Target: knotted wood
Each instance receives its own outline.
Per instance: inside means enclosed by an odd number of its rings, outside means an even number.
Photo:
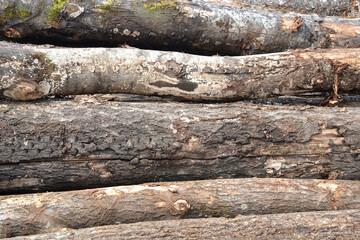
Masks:
[[[277,96],[288,95],[300,95],[314,91],[327,92],[338,95],[343,92],[359,92],[360,68],[360,49],[304,50],[297,50],[280,53],[262,55],[238,57],[200,56],[174,52],[151,51],[147,50],[114,48],[51,48],[44,46],[21,45],[2,42],[0,46],[0,96],[18,100],[32,100],[51,95],[62,95],[108,93],[131,93],[136,94],[170,96],[176,99],[222,101],[232,101],[246,99],[264,99]]]
[[[354,181],[272,179],[252,179],[211,180],[187,182],[159,183],[98,189],[93,189],[68,192],[52,192],[48,193],[8,196],[0,196],[0,237],[8,237],[50,232],[65,228],[81,228],[105,225],[167,219],[210,217],[234,217],[238,215],[261,214],[331,210],[360,209],[360,182]]]

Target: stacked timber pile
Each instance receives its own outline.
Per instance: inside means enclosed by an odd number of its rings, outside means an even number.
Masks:
[[[358,99],[360,87],[360,0],[310,0],[303,1],[261,0],[224,1],[198,0],[83,0],[0,0],[0,145],[0,238],[27,239],[310,239],[360,239],[360,107],[350,100]]]

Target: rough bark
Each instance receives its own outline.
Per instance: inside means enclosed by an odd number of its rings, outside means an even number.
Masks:
[[[160,2],[156,2],[152,0],[140,1],[129,0],[123,1],[116,0],[105,2],[101,0],[85,1],[71,1],[67,4],[56,4],[50,0],[23,1],[19,0],[8,1],[2,0],[0,4],[2,10],[1,17],[0,36],[12,39],[28,38],[24,40],[37,38],[43,42],[56,41],[60,44],[70,42],[91,45],[97,45],[126,43],[141,48],[176,50],[189,52],[212,53],[218,53],[230,55],[239,55],[269,52],[279,52],[288,49],[295,49],[312,47],[319,48],[325,48],[333,46],[360,47],[360,19],[329,17],[323,18],[316,15],[304,15],[292,13],[270,12],[263,10],[244,8],[244,5],[235,1],[230,3],[194,1],[187,0],[183,1],[168,0]],[[358,6],[358,1],[353,3]]]
[[[303,180],[277,179],[253,179],[212,180],[189,182],[157,183],[143,185],[127,186],[67,192],[58,192],[0,197],[0,237],[8,237],[50,232],[65,228],[81,228],[115,224],[179,218],[218,217],[234,217],[238,215],[261,214],[296,212],[355,209],[360,208],[360,181]]]
[[[1,192],[7,192],[16,190],[67,189],[90,186],[105,186],[159,180],[182,180],[224,177],[281,177],[328,178],[329,174],[337,174],[340,179],[360,179],[359,154],[360,145],[359,108],[325,108],[313,107],[265,106],[239,102],[230,104],[189,104],[152,102],[148,103],[98,102],[90,98],[87,103],[70,101],[43,101],[36,104],[12,102],[5,102],[0,105],[0,171]]]
[[[240,216],[234,219],[215,218],[205,219],[195,219],[169,220],[118,225],[67,231],[33,236],[23,236],[12,239],[17,240],[56,240],[99,239],[103,240],[118,239],[121,235],[121,239],[205,239],[255,239],[259,240],[270,239],[284,240],[285,239],[326,239],[331,240],[336,239],[351,240],[360,238],[360,214],[359,210],[349,210],[345,211],[317,212],[297,213],[277,214],[258,216]]]
[[[310,14],[314,13],[324,17],[327,16],[336,16],[359,17],[360,15],[359,11],[360,7],[360,2],[357,0],[346,0],[342,1],[332,0],[325,0],[321,1],[313,0],[305,0],[301,1],[295,0],[290,0],[286,1],[280,0],[244,0],[238,1],[226,0],[221,3],[232,3],[241,4],[245,7],[259,7],[264,8],[268,10],[270,9],[279,10],[283,12],[288,11],[296,12],[306,14]],[[206,2],[210,2],[213,0],[206,0]]]
[[[185,54],[184,53],[115,48],[59,48],[37,47],[29,45],[20,45],[3,42],[0,51],[0,96],[4,96],[19,100],[28,100],[40,98],[49,95],[89,94],[94,93],[129,93],[151,95],[164,95],[187,100],[211,100],[216,101],[265,98],[281,95],[297,95],[313,91],[332,91],[336,86],[336,92],[358,91],[360,87],[360,49],[304,50],[297,50],[274,54],[240,57],[223,57],[215,56],[211,57]]]

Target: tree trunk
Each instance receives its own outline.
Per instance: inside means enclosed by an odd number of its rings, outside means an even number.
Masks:
[[[269,10],[274,9],[283,12],[283,13],[288,11],[300,13],[305,14],[317,14],[324,17],[327,16],[335,16],[356,17],[360,16],[359,8],[360,10],[360,4],[359,0],[345,0],[341,1],[333,0],[325,0],[321,1],[315,0],[305,0],[301,1],[295,0],[289,0],[285,1],[281,0],[245,0],[237,1],[225,0],[221,3],[226,3],[237,2],[235,3],[241,5],[244,7],[251,7],[249,6],[257,7]],[[211,2],[214,0],[207,0],[204,2]]]
[[[337,238],[347,240],[359,239],[360,235],[360,214],[359,210],[348,210],[346,211],[316,212],[277,214],[258,216],[240,216],[234,219],[215,218],[205,219],[191,219],[159,221],[107,226],[101,227],[59,232],[41,235],[16,237],[12,240],[59,240],[96,239],[102,240],[119,239],[119,235],[122,239],[133,240],[144,239],[251,239],[323,239],[332,240]]]
[[[360,49],[304,50],[297,50],[281,53],[255,56],[237,57],[210,57],[171,52],[152,51],[135,49],[107,48],[51,48],[12,44],[2,42],[0,50],[0,71],[2,75],[0,83],[0,95],[19,100],[28,100],[40,98],[49,95],[57,95],[107,93],[133,93],[137,94],[171,96],[178,99],[197,100],[230,101],[230,100],[266,98],[281,95],[297,95],[315,91],[332,91],[336,88],[336,94],[341,91],[346,92],[359,90],[360,70]]]
[[[244,8],[244,4],[234,1],[230,3],[195,1],[165,0],[160,2],[151,0],[143,1],[129,0],[125,1],[113,0],[106,3],[102,0],[86,1],[60,1],[56,3],[51,0],[45,0],[23,1],[19,0],[7,1],[1,0],[0,6],[3,10],[0,16],[0,36],[10,39],[20,39],[47,42],[52,41],[63,46],[67,42],[98,46],[108,44],[112,46],[125,43],[136,47],[167,50],[175,50],[196,53],[217,53],[229,55],[240,55],[283,51],[287,49],[294,49],[314,47],[319,48],[325,48],[333,46],[360,47],[360,19],[329,17],[323,18],[316,15],[304,15],[291,13],[271,12],[248,8]],[[358,7],[358,1],[352,1],[354,8]],[[345,6],[350,5],[346,1]]]
[[[359,153],[360,145],[359,108],[322,108],[316,107],[264,106],[241,102],[228,104],[194,104],[147,102],[101,102],[91,98],[80,101],[46,101],[35,104],[7,102],[0,104],[0,153],[0,186],[1,192],[59,189],[73,189],[91,186],[104,186],[161,180],[185,180],[224,177],[277,177],[328,178],[330,173],[342,179],[360,179]]]
[[[329,210],[343,210],[360,208],[360,181],[301,180],[271,179],[253,179],[212,180],[192,182],[155,183],[146,185],[128,186],[67,192],[48,193],[0,197],[0,210],[1,214],[0,225],[1,237],[6,237],[51,232],[64,228],[81,228],[115,224],[155,220],[172,219],[182,217],[190,218],[207,217],[233,217],[241,215],[297,212]]]

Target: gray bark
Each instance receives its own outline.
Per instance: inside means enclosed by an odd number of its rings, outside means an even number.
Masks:
[[[335,0],[324,0],[320,1],[316,0],[305,0],[301,1],[295,0],[289,0],[285,1],[281,0],[245,0],[237,1],[225,0],[221,3],[232,3],[241,4],[245,7],[257,7],[269,10],[271,9],[281,11],[289,11],[301,13],[306,14],[317,14],[324,17],[327,16],[338,16],[355,17],[359,17],[360,2],[357,0],[345,0],[341,1]],[[210,2],[213,0],[206,0],[206,2]]]
[[[194,104],[147,102],[103,102],[87,98],[77,101],[46,101],[35,104],[3,102],[0,106],[0,184],[1,192],[68,189],[105,186],[167,180],[185,180],[224,177],[273,177],[328,178],[330,173],[337,174],[339,179],[360,179],[359,154],[360,145],[359,108],[325,108],[313,107],[263,106],[246,103],[218,104]]]
[[[360,181],[302,180],[278,179],[253,179],[212,180],[188,182],[159,183],[65,192],[57,192],[9,196],[0,196],[0,237],[8,237],[52,232],[64,228],[81,228],[115,224],[180,218],[219,217],[234,217],[238,215],[281,213],[296,212],[356,209],[360,208]]]
[[[336,84],[337,92],[359,91],[360,85],[360,49],[304,50],[296,50],[287,52],[263,55],[239,57],[200,56],[174,52],[165,52],[134,49],[111,48],[52,48],[41,46],[21,45],[2,42],[0,50],[0,96],[7,97],[17,100],[31,100],[50,95],[88,94],[99,93],[132,93],[136,94],[170,96],[179,99],[196,100],[231,101],[242,99],[262,99],[282,95],[298,95],[315,91],[332,92]]]
[[[247,239],[268,240],[301,239],[322,239],[331,240],[336,239],[351,240],[360,238],[360,214],[359,210],[349,210],[345,211],[317,212],[299,213],[277,214],[258,216],[240,216],[234,219],[215,218],[203,219],[165,220],[166,221],[145,222],[129,224],[108,226],[68,231],[39,235],[18,237],[11,239],[18,240],[58,240],[97,239],[101,240],[120,239],[171,239]]]
[[[244,4],[230,3],[194,1],[187,0],[183,1],[164,0],[162,5],[151,0],[141,1],[128,0],[122,1],[117,0],[106,2],[100,0],[86,1],[72,1],[65,5],[56,5],[50,0],[39,0],[29,1],[15,0],[11,1],[1,0],[0,7],[5,10],[1,13],[0,37],[11,39],[23,39],[28,40],[37,38],[39,41],[46,42],[52,41],[62,45],[66,42],[89,45],[102,45],[107,44],[114,45],[126,43],[135,47],[203,53],[218,53],[230,55],[239,55],[283,51],[287,49],[296,49],[313,47],[318,48],[326,48],[335,46],[360,47],[360,19],[353,18],[325,17],[320,17],[316,15],[305,15],[293,13],[271,12],[259,9],[244,8]],[[60,9],[55,12],[56,6]],[[354,5],[358,5],[357,0]],[[329,8],[328,4],[323,4]]]

